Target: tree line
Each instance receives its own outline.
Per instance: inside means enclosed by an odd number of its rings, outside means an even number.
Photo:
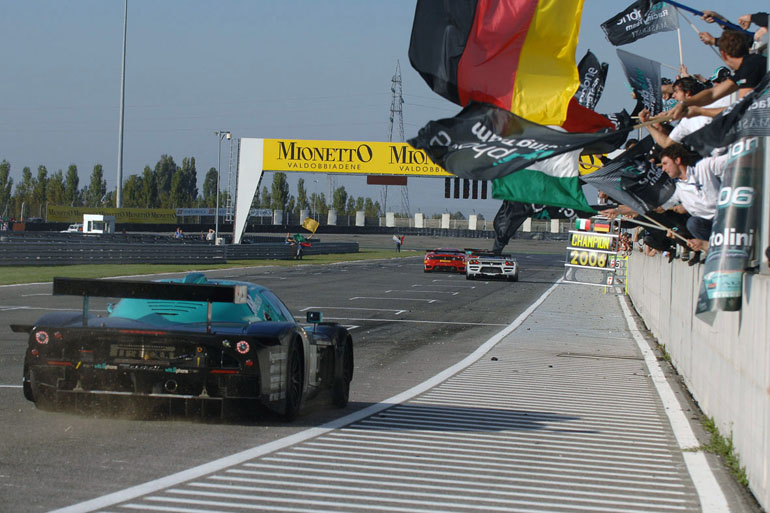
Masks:
[[[45,165],[38,166],[36,176],[29,167],[23,167],[21,180],[14,186],[14,181],[10,176],[11,164],[4,159],[0,164],[0,213],[3,219],[17,218],[45,217],[46,205],[115,208],[115,190],[108,191],[102,164],[94,165],[88,184],[81,187],[76,164],[70,165],[65,173],[62,168],[50,175]],[[198,189],[195,157],[184,158],[180,167],[170,155],[163,155],[153,168],[146,166],[141,174],[130,175],[124,182],[122,192],[122,206],[126,208],[176,208],[215,207],[217,202],[217,170],[213,166],[205,175],[200,194]],[[296,196],[291,194],[285,173],[275,172],[270,190],[266,185],[256,194],[251,208],[265,208],[297,215],[305,208],[313,214],[327,215],[331,208],[340,216],[355,215],[356,211],[364,211],[366,217],[377,217],[381,215],[380,203],[369,198],[348,195],[343,185],[334,190],[330,203],[323,193],[308,195],[303,178],[298,179]],[[219,198],[220,207],[227,205],[230,193],[220,189]]]

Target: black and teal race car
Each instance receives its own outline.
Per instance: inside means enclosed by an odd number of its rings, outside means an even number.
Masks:
[[[352,337],[346,328],[336,323],[321,322],[321,312],[308,312],[308,326],[298,323],[283,302],[269,289],[253,283],[227,280],[208,280],[203,273],[190,273],[180,280],[148,281],[54,278],[52,294],[83,296],[83,311],[46,313],[32,325],[11,325],[12,331],[29,333],[23,372],[23,389],[25,397],[42,408],[51,408],[91,397],[141,399],[145,401],[185,407],[183,411],[210,411],[213,403],[223,412],[232,405],[254,407],[262,405],[290,420],[296,417],[305,401],[324,394],[336,407],[347,406],[354,365]],[[90,297],[121,298],[117,303],[108,305],[106,317],[89,313]]]

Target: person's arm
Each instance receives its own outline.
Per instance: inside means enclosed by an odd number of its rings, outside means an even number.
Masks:
[[[719,39],[707,32],[699,32],[698,35],[701,41],[705,44],[711,46],[716,46]]]
[[[754,23],[760,27],[766,29],[768,28],[768,12],[758,12],[750,15],[750,21]]]
[[[673,118],[678,120],[687,117],[688,108],[692,106],[705,106],[738,90],[738,86],[729,78],[711,88],[702,91],[678,103],[669,113]]]
[[[704,10],[701,18],[708,23],[714,23],[720,21],[729,21],[725,17],[719,14],[714,11],[708,10]]]
[[[599,212],[602,215],[611,219],[617,217],[618,215],[635,217],[640,214],[627,205],[618,205],[617,207],[606,209]]]
[[[644,126],[653,138],[656,143],[662,147],[666,147],[669,146],[675,142],[669,136],[669,134],[662,129],[660,124],[653,124]],[[648,109],[645,109],[639,112],[639,121],[644,124],[650,120],[650,113]]]
[[[718,115],[723,111],[725,107],[713,108],[708,108],[697,106],[690,106],[688,109],[687,116],[685,116],[689,118],[699,116],[705,116],[713,118]]]

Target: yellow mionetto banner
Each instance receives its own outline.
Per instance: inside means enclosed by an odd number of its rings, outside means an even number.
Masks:
[[[278,139],[264,139],[262,170],[267,171],[336,173],[347,174],[448,177],[453,175],[431,161],[425,152],[414,148],[406,143],[305,140]]]
[[[79,207],[57,206],[48,205],[47,210],[47,222],[63,222],[74,223],[83,221],[83,214],[98,214],[115,216],[116,223],[168,223],[173,224],[177,222],[176,210],[172,209],[156,209],[122,208]]]

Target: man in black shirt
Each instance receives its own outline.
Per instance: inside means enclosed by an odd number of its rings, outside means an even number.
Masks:
[[[693,106],[705,106],[738,90],[740,98],[756,87],[766,72],[767,68],[767,58],[763,56],[749,53],[749,43],[742,33],[730,30],[725,30],[719,39],[718,44],[721,58],[732,71],[734,75],[711,88],[705,90],[678,103],[670,112],[674,119],[681,119],[688,116],[688,107]]]

